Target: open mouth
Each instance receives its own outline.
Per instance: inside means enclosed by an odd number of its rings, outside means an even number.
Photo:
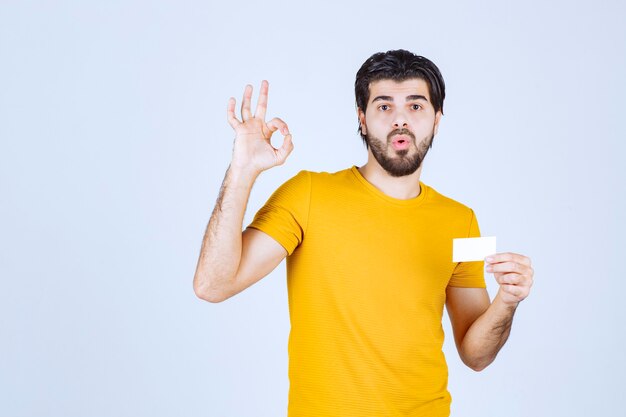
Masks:
[[[409,148],[410,144],[410,142],[409,137],[402,135],[398,135],[393,137],[392,143],[392,147],[396,150],[404,150]]]

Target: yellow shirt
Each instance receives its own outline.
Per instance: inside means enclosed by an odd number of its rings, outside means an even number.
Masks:
[[[421,194],[414,199],[400,200],[386,196],[363,178],[356,167],[331,174],[303,171],[282,185],[256,215],[250,227],[264,231],[287,249],[287,276],[291,330],[289,338],[289,416],[359,417],[370,416],[448,416],[451,398],[447,390],[447,367],[442,349],[444,335],[441,322],[447,286],[485,287],[482,262],[452,263],[452,238],[480,236],[473,211],[420,182]]]

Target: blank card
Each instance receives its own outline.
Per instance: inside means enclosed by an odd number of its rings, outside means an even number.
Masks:
[[[496,236],[491,237],[467,238],[461,238],[453,239],[453,262],[483,261],[485,257],[496,253]]]

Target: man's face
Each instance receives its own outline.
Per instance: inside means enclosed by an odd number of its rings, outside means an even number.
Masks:
[[[420,79],[410,79],[400,82],[389,80],[381,80],[370,83],[369,90],[370,94],[366,112],[358,109],[361,128],[367,139],[371,153],[379,164],[392,176],[399,177],[412,174],[419,168],[431,144],[439,123],[441,112],[436,113],[430,99],[427,82]]]

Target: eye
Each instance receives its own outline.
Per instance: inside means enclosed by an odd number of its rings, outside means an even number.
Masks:
[[[419,110],[423,107],[419,104],[412,104],[411,107],[414,110]]]
[[[379,109],[383,111],[389,110],[389,105],[385,104],[379,106]]]

